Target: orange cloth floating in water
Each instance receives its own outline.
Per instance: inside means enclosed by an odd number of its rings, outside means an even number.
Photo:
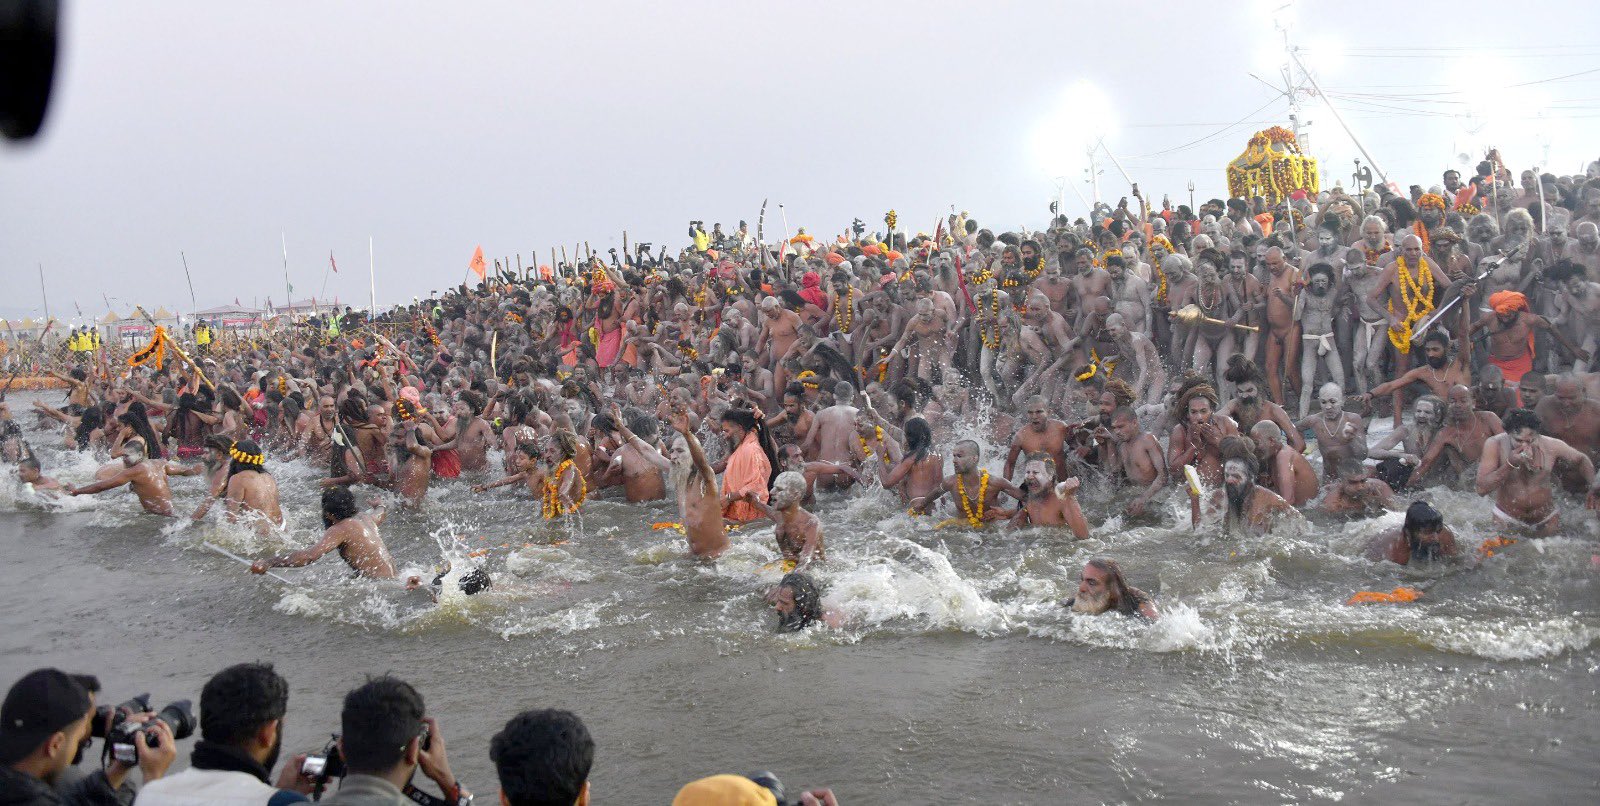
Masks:
[[[1392,592],[1370,591],[1358,591],[1346,601],[1345,605],[1370,604],[1394,604],[1414,602],[1422,596],[1422,592],[1412,588],[1403,586],[1395,588]]]

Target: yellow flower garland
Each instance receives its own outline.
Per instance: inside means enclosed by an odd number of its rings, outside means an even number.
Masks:
[[[544,519],[549,520],[579,509],[586,498],[587,484],[581,473],[578,474],[579,492],[572,504],[570,510],[561,503],[559,491],[559,482],[566,470],[573,467],[572,459],[566,459],[558,465],[553,476],[554,481],[546,481],[542,511]]]
[[[1407,268],[1405,258],[1401,255],[1396,262],[1396,281],[1406,313],[1398,330],[1392,327],[1388,331],[1389,340],[1399,353],[1408,354],[1411,347],[1412,327],[1434,308],[1433,300],[1434,282],[1425,258],[1420,262],[1418,276],[1414,277]],[[1394,312],[1392,297],[1387,307],[1390,313]]]
[[[975,513],[972,507],[960,474],[956,474],[956,483],[963,513],[970,525],[974,528],[982,528],[984,509],[990,476],[988,470],[982,470],[980,476],[980,483],[978,493],[978,504]]]
[[[834,318],[840,332],[850,334],[853,323],[854,287],[847,288],[846,295],[835,294],[835,301]]]
[[[869,460],[875,456],[875,452],[870,448],[868,440],[858,434],[858,440],[864,453],[864,461]],[[884,433],[882,427],[875,426],[875,440],[880,443],[884,440]]]
[[[1001,346],[1003,335],[1001,326],[999,292],[994,290],[991,294],[991,312],[989,316],[979,318],[987,318],[992,323],[992,341],[989,330],[980,324],[980,337],[984,346],[993,350],[998,350]]]

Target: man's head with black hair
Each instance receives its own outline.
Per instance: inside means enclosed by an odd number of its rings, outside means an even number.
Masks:
[[[281,748],[281,721],[287,712],[288,682],[275,672],[270,664],[246,663],[232,666],[217,673],[203,687],[200,699],[200,730],[204,741],[242,750],[270,769],[274,766]]]
[[[512,718],[491,741],[490,756],[495,765],[503,797],[510,806],[571,806],[588,803],[588,779],[593,761],[595,744],[582,720],[567,710],[546,709],[526,711]]]
[[[350,772],[380,776],[392,771],[403,763],[414,767],[416,763],[412,742],[420,737],[426,711],[423,698],[410,684],[388,675],[371,679],[345,696],[341,713],[342,751]]]

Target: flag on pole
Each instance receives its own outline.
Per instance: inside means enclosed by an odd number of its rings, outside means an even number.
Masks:
[[[239,298],[237,296],[235,299],[235,303],[236,307],[242,307],[242,303],[241,303]]]
[[[337,266],[332,252],[330,249],[330,264],[334,273],[338,273]]]
[[[472,259],[469,265],[469,269],[475,273],[481,281],[485,281],[487,268],[481,244],[476,249]]]

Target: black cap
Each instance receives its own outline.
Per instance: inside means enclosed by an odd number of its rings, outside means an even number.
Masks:
[[[76,677],[55,668],[34,670],[12,686],[0,708],[0,763],[9,764],[27,757],[55,733],[86,716],[92,705],[89,693]]]

